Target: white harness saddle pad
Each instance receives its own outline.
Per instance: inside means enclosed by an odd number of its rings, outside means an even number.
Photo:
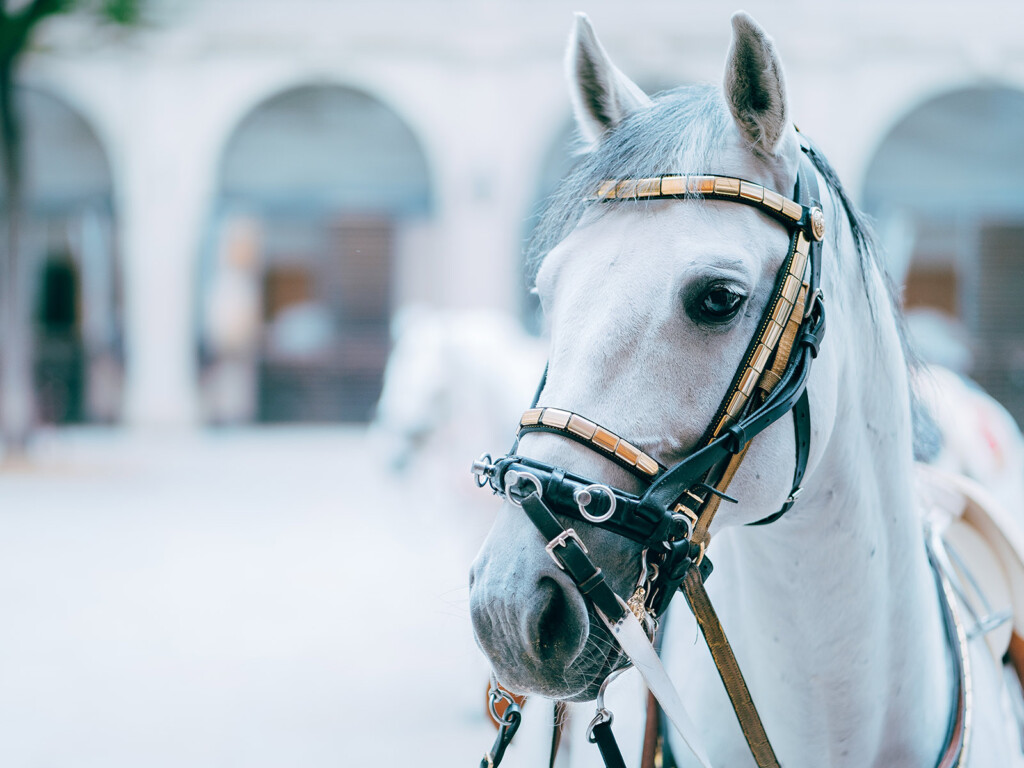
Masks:
[[[916,464],[917,497],[926,528],[941,535],[950,575],[966,608],[963,616],[969,636],[984,630],[988,645],[998,664],[1009,649],[1012,632],[1024,637],[1024,527],[1019,519],[1002,505],[983,487],[967,477],[922,464]]]

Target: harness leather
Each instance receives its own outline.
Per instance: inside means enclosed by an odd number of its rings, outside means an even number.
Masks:
[[[508,455],[492,464],[488,456],[473,466],[479,481],[521,508],[548,542],[547,551],[594,607],[702,765],[710,766],[693,726],[650,641],[655,619],[663,616],[675,591],[682,590],[708,645],[751,752],[759,768],[780,767],[736,659],[703,585],[713,568],[705,555],[711,524],[722,500],[735,501],[725,493],[754,437],[792,410],[796,442],[792,492],[778,511],[752,525],[773,523],[794,507],[806,469],[810,445],[810,411],[806,387],[812,361],[817,354],[825,327],[825,313],[820,286],[823,221],[814,166],[802,156],[794,196],[798,204],[749,182],[716,177],[664,177],[604,184],[597,199],[686,199],[692,197],[694,178],[701,197],[753,204],[791,229],[790,247],[761,323],[705,437],[703,446],[669,469],[658,465],[653,478],[638,470],[636,450],[618,451],[621,440],[609,432],[608,444],[595,446],[592,432],[568,428],[574,414],[558,410],[556,419],[543,419],[546,409],[536,409],[546,378],[546,370],[532,405],[530,423],[525,420]],[[584,444],[651,483],[640,497],[586,479],[556,467],[515,454],[522,434],[546,430]],[[643,583],[628,605],[613,591],[573,528],[564,528],[555,514],[603,527],[645,545]],[[608,768],[624,765],[607,721],[591,728],[591,739],[598,744]],[[945,755],[963,755],[963,742],[954,722],[939,768],[951,768]],[[965,710],[968,698],[961,684],[954,714]],[[595,496],[606,496],[599,511],[591,512]],[[647,564],[657,565],[657,576],[646,573]],[[661,751],[645,743],[645,756]],[[640,619],[649,635],[642,636]]]

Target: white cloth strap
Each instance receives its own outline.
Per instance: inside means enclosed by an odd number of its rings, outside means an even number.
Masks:
[[[626,610],[624,615],[618,622],[612,622],[598,609],[598,614],[645,681],[648,688],[655,697],[685,743],[703,768],[713,768],[701,741],[696,726],[688,714],[656,651],[636,617],[619,598]]]

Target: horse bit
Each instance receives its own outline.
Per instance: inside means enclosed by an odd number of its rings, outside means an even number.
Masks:
[[[494,462],[487,453],[472,465],[477,482],[521,508],[547,541],[546,550],[557,566],[570,577],[646,682],[650,691],[703,767],[712,768],[689,718],[652,645],[657,625],[677,590],[683,592],[708,646],[758,768],[778,768],[779,764],[729,644],[703,586],[713,567],[706,553],[710,523],[722,501],[735,502],[726,492],[752,439],[792,410],[796,440],[795,470],[790,494],[779,511],[750,525],[773,523],[791,509],[800,493],[810,448],[810,413],[806,383],[825,330],[825,308],[820,286],[822,242],[826,224],[819,200],[815,167],[802,153],[793,200],[747,180],[713,175],[666,175],[649,178],[605,181],[590,199],[595,202],[700,199],[737,202],[753,206],[783,225],[790,234],[789,250],[777,274],[773,292],[740,365],[697,450],[673,466],[667,468],[623,438],[574,412],[536,405],[546,382],[546,370],[530,409],[523,414],[514,443],[507,455]],[[646,484],[646,491],[638,496],[517,454],[520,437],[531,432],[553,433],[581,444],[632,473]],[[600,527],[639,543],[644,550],[635,592],[624,600],[611,589],[574,528],[562,526],[554,514]],[[522,718],[517,704],[493,682],[490,707],[500,727],[494,746],[481,762],[481,768],[497,767]],[[601,686],[587,738],[598,745],[607,768],[626,768],[611,731],[612,714],[603,706],[604,691],[618,669]],[[500,718],[494,710],[495,701],[504,696],[509,701]],[[815,151],[804,144],[805,155]]]

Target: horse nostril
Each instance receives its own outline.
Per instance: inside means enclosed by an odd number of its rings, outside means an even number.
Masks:
[[[576,658],[586,641],[587,635],[586,614],[582,599],[575,600],[553,579],[543,576],[538,583],[535,602],[524,618],[528,652],[542,663],[560,660],[566,667]]]

